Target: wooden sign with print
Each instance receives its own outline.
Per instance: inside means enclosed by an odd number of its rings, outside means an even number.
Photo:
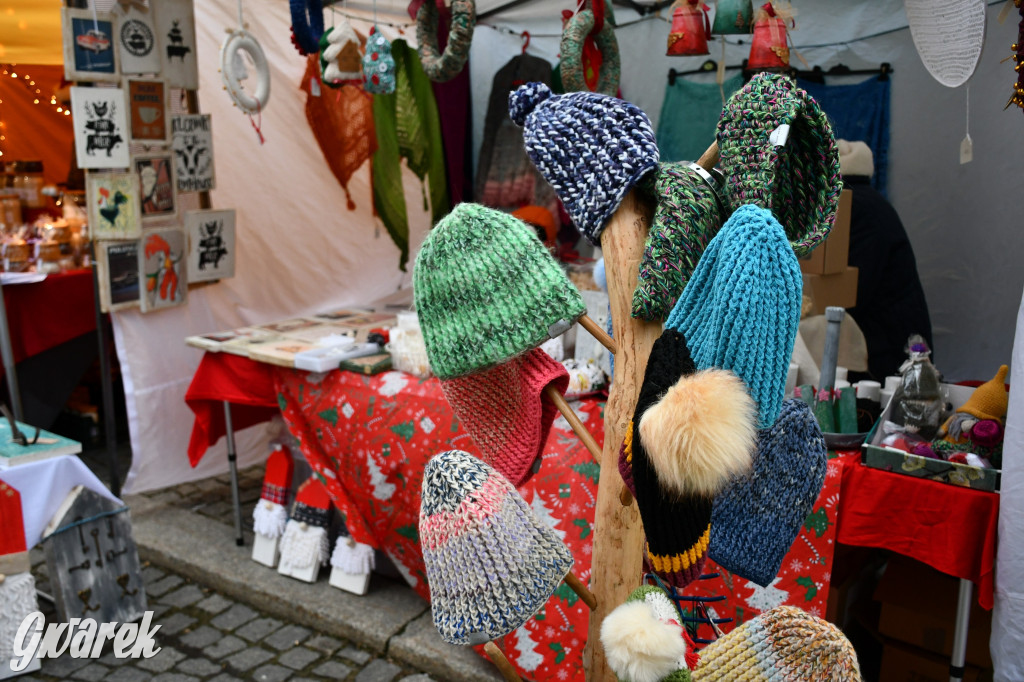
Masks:
[[[235,276],[235,210],[205,210],[185,212],[185,227],[189,240],[188,272],[190,282],[211,281]]]
[[[172,155],[168,152],[145,155],[138,155],[133,158],[134,171],[138,174],[140,187],[140,207],[143,224],[157,220],[177,217],[177,195],[174,177],[174,165]]]
[[[88,209],[90,234],[94,240],[115,239],[138,239],[141,235],[141,221],[138,177],[135,173],[112,172],[110,173],[89,173],[87,177],[86,194]]]
[[[140,619],[148,608],[137,549],[133,538],[129,513],[126,507],[81,486],[76,486],[64,501],[44,532],[44,550],[59,620],[66,623],[71,618],[94,618],[98,623],[110,622],[125,623]]]
[[[175,158],[178,192],[191,192],[208,191],[215,188],[214,164],[211,121],[211,115],[189,114],[173,116],[171,120],[172,138],[172,148]]]
[[[184,304],[187,298],[187,243],[185,232],[179,228],[147,230],[142,240],[142,249],[139,255],[140,282],[145,282],[141,298],[141,309],[144,313]]]
[[[129,167],[129,139],[124,92],[121,88],[90,87],[70,87],[77,163],[80,169],[123,169]]]
[[[62,24],[65,79],[69,81],[115,81],[119,79],[114,41],[115,19],[111,14],[81,9],[73,9],[63,8],[62,13]]]
[[[193,0],[161,0],[157,3],[150,3],[155,16],[155,27],[161,47],[161,74],[171,87],[197,90],[199,86],[193,7]]]
[[[133,79],[125,79],[125,90],[127,94],[129,128],[131,142],[135,142],[164,145],[169,141],[168,108],[167,87],[163,80]]]
[[[121,74],[155,74],[161,71],[159,44],[153,21],[153,16],[148,7],[141,7],[139,3],[130,5],[127,10],[122,11],[123,5],[115,4],[117,12],[117,27],[116,40]]]
[[[99,241],[95,243],[101,309],[104,313],[140,305],[140,290],[138,260],[140,244],[140,240],[126,241]]]

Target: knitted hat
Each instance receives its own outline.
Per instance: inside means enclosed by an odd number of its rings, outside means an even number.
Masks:
[[[601,623],[601,639],[609,666],[621,682],[691,682],[690,670],[698,664],[699,657],[682,623],[682,617],[677,607],[665,590],[653,585],[642,585],[631,593],[626,602],[615,608]]]
[[[993,420],[1002,424],[1008,409],[1008,393],[1005,386],[1005,380],[1009,369],[1007,365],[1001,365],[995,376],[975,389],[971,396],[956,412],[975,416],[980,420]]]
[[[643,257],[640,263],[638,283],[633,295],[632,317],[649,320],[665,320],[697,264],[704,249],[720,228],[724,219],[722,204],[718,195],[721,185],[716,178],[696,164],[680,163],[661,163],[655,172],[646,177],[642,187],[657,200],[657,205],[645,244]]]
[[[683,332],[697,369],[716,367],[733,371],[745,382],[758,406],[758,428],[766,428],[774,423],[780,411],[788,368],[796,337],[802,298],[802,279],[798,262],[779,223],[768,210],[748,205],[738,209],[710,242],[690,280],[667,320],[665,327]]]
[[[728,100],[718,124],[717,136],[721,157],[721,167],[726,177],[726,195],[732,210],[746,204],[754,204],[771,210],[783,226],[797,256],[807,255],[826,237],[833,224],[842,187],[838,154],[832,129],[826,116],[815,101],[791,79],[783,75],[761,72]]]
[[[652,126],[646,114],[634,105],[611,96],[588,92],[575,92],[557,96],[543,83],[528,83],[509,95],[509,112],[513,121],[524,128],[524,140],[528,154],[547,181],[554,187],[577,228],[591,243],[598,245],[604,227],[630,189],[659,162],[659,152]]]
[[[734,482],[714,499],[709,555],[718,564],[732,573],[766,587],[775,579],[783,561],[821,490],[827,470],[827,455],[823,436],[810,407],[798,398],[784,401],[779,419],[769,428],[759,432],[757,452],[752,472]]]
[[[700,662],[691,674],[694,682],[732,682],[740,679],[761,682],[773,680],[798,680],[802,682],[858,682],[862,679],[855,649],[838,627],[793,606],[779,606],[757,616],[709,645],[700,652]]]
[[[550,210],[542,206],[528,205],[513,211],[512,215],[520,220],[543,230],[544,236],[538,235],[546,245],[555,245],[557,236],[557,228],[554,217]]]
[[[255,532],[270,538],[280,537],[284,532],[287,519],[286,507],[291,486],[294,465],[291,453],[279,444],[268,458],[266,463],[264,480],[260,498],[253,510],[254,526]]]
[[[365,52],[362,61],[364,88],[367,92],[377,94],[389,94],[395,91],[396,84],[395,80],[396,66],[390,43],[379,30],[377,26],[371,26]]]
[[[465,452],[454,450],[435,455],[426,465],[423,476],[419,534],[430,591],[433,620],[442,638],[450,644],[476,645],[501,637],[520,627],[544,605],[572,566],[573,560],[568,550],[549,527],[537,517],[508,481],[488,465]]]
[[[475,204],[463,203],[442,219],[428,235],[417,258],[414,270],[415,301],[431,367],[439,378],[446,379],[471,373],[505,362],[566,331],[586,310],[581,295],[529,226],[505,213]]]
[[[865,176],[870,177],[874,175],[873,153],[868,145],[861,141],[849,141],[841,139],[836,142],[840,161],[841,176]]]
[[[645,561],[655,573],[675,588],[685,586],[700,576],[707,554],[713,497],[732,476],[748,468],[754,443],[753,404],[742,385],[731,373],[720,370],[696,373],[682,334],[667,329],[654,343],[620,460],[625,480],[631,476],[633,490],[646,534]],[[744,439],[744,424],[749,436]],[[667,391],[670,395],[658,402]]]
[[[328,559],[329,540],[327,532],[331,502],[327,490],[317,478],[311,476],[298,489],[291,513],[280,543],[281,558],[279,572],[286,572],[288,568],[305,569],[316,563],[320,565],[326,564]]]
[[[541,454],[557,410],[544,393],[546,386],[553,383],[559,392],[564,394],[568,386],[569,378],[564,366],[540,349],[532,349],[507,362],[477,373],[440,381],[447,401],[478,447],[483,460],[496,469],[516,487],[521,486],[533,473],[532,465]]]

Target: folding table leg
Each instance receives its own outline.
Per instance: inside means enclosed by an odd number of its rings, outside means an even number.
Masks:
[[[235,444],[230,403],[223,400],[225,419],[227,454],[229,463],[231,482],[231,487],[236,537],[236,545],[244,546],[242,527],[242,514],[240,501]]]
[[[963,678],[972,593],[972,582],[965,579],[960,579],[954,636],[950,666],[950,682],[962,682]]]
[[[12,412],[16,421],[24,421],[23,417],[20,391],[17,379],[17,375],[7,320],[5,303],[3,297],[3,287],[0,283],[0,350],[7,383]]]

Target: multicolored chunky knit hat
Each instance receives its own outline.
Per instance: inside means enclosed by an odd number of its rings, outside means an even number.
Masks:
[[[461,203],[430,231],[416,260],[413,277],[415,302],[432,371],[441,379],[467,375],[507,361],[568,330],[586,310],[582,296],[538,238],[533,228],[505,213],[476,204]]]
[[[509,95],[509,110],[512,121],[524,128],[524,140],[528,154],[543,176],[554,188],[580,233],[595,245],[599,245],[601,232],[630,189],[657,165],[660,157],[653,128],[646,114],[635,105],[614,97],[590,92],[576,92],[555,96],[544,83],[535,82],[524,85]]]
[[[435,455],[426,465],[422,482],[419,534],[430,591],[433,621],[445,642],[460,645],[477,645],[503,636],[517,629],[543,607],[572,566],[573,560],[568,550],[549,527],[540,520],[507,480],[491,467],[466,452],[454,450]]]
[[[733,682],[740,679],[755,682],[772,682],[776,680],[798,680],[802,682],[858,682],[862,679],[856,653],[852,645],[839,628],[796,607],[780,606],[761,614],[701,650],[699,663],[692,673],[693,682]]]
[[[656,207],[640,264],[638,283],[633,295],[632,317],[660,322],[667,317],[699,260],[706,246],[719,230],[725,218],[723,206],[718,193],[722,181],[695,163],[660,163],[655,172],[648,175],[641,184],[641,188],[656,200]]]
[[[636,500],[646,535],[645,564],[671,586],[683,587],[699,577],[707,557],[713,498],[732,477],[748,470],[754,446],[754,405],[741,382],[730,372],[715,369],[697,373],[682,334],[668,329],[653,345],[633,418],[620,455],[619,467]]]
[[[771,210],[783,226],[797,256],[807,255],[826,237],[834,221],[842,188],[838,151],[831,125],[816,101],[787,76],[764,72],[755,75],[748,84],[734,94],[727,102],[718,124],[717,137],[721,158],[720,165],[726,177],[726,195],[732,211],[747,203]]]
[[[674,602],[662,588],[652,585],[642,585],[631,593],[626,602],[615,608],[601,624],[601,639],[609,666],[621,682],[691,682],[690,670],[698,665],[699,657],[682,623],[682,617]]]
[[[709,243],[686,287],[667,320],[666,327],[683,333],[697,369],[719,368],[731,370],[743,380],[758,406],[758,428],[770,427],[778,417],[785,389],[785,382],[799,322],[802,297],[802,278],[798,262],[779,223],[768,210],[749,205],[739,208]]]
[[[533,473],[533,464],[541,454],[557,410],[545,393],[545,388],[552,383],[563,396],[570,382],[566,368],[541,349],[532,349],[510,361],[470,375],[440,381],[446,400],[479,449],[483,460],[496,469],[517,488],[527,481]]]
[[[734,482],[715,498],[712,513],[709,556],[718,564],[732,573],[766,587],[775,579],[783,561],[821,490],[827,470],[827,456],[823,435],[809,406],[798,398],[784,401],[780,416],[770,428],[758,432],[758,448],[752,471]]]

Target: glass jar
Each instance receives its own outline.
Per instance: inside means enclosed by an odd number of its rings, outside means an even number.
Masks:
[[[43,163],[39,161],[19,161],[13,163],[13,187],[19,196],[24,207],[29,208],[42,208],[46,206],[45,196],[41,192],[44,183],[43,172]]]
[[[24,240],[17,240],[5,244],[3,248],[4,260],[4,270],[8,272],[24,272],[28,270],[30,265],[30,251],[29,246]]]
[[[52,241],[40,242],[38,248],[37,272],[45,274],[53,274],[61,272],[61,261],[63,257],[60,246],[57,242]]]
[[[19,227],[22,223],[22,218],[21,201],[19,195],[13,192],[0,190],[0,224],[3,224],[9,230]]]

